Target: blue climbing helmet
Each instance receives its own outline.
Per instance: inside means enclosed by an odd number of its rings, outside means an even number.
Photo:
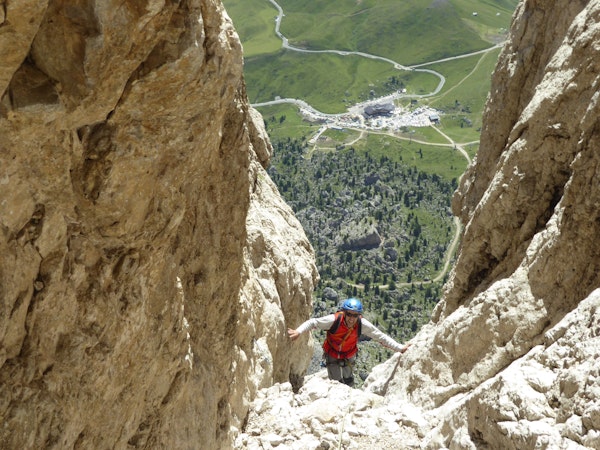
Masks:
[[[348,298],[343,302],[342,307],[341,309],[345,311],[351,311],[359,313],[363,313],[363,307],[361,301],[356,298]]]

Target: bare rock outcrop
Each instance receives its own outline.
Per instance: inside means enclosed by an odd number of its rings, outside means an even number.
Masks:
[[[596,415],[597,403],[593,397],[599,377],[597,293],[591,293],[600,285],[600,186],[597,182],[599,162],[599,120],[600,2],[525,0],[518,6],[507,45],[500,56],[485,114],[480,149],[476,159],[463,178],[452,205],[465,226],[459,255],[443,299],[434,312],[432,322],[419,334],[387,390],[426,409],[439,411],[436,417],[444,417],[424,445],[430,448],[577,448],[582,445],[600,449],[598,424],[590,419]],[[381,383],[373,382],[371,389],[381,392]],[[556,340],[557,333],[571,338]],[[565,322],[574,328],[567,334]]]
[[[311,247],[300,226],[264,172],[271,150],[259,116],[249,108],[243,86],[241,44],[219,0],[80,2],[25,0],[0,5],[0,293],[0,448],[229,448],[247,413],[249,403],[258,388],[289,380],[302,373],[308,361],[299,355],[310,352],[305,344],[286,352],[285,322],[299,322],[309,314],[311,293],[317,278]]]
[[[421,353],[412,349],[404,356],[396,355],[390,362],[376,367],[368,380],[368,390],[360,391],[326,379],[326,370],[311,376],[296,395],[288,382],[261,390],[253,404],[247,425],[236,441],[236,448],[261,450],[266,448],[297,449],[341,448],[350,449],[374,448],[381,449],[439,448],[462,449],[491,448],[520,450],[526,448],[571,449],[600,448],[600,372],[597,361],[600,357],[600,290],[596,290],[558,323],[544,334],[544,340],[497,374],[466,393],[460,393],[434,407],[429,407],[406,396],[406,389],[398,390],[394,377],[398,369],[410,372],[403,358],[422,359]],[[431,384],[420,387],[435,394]]]
[[[418,433],[410,426],[404,425],[405,421],[413,424],[414,416],[410,419],[407,413],[413,412],[404,405],[382,408],[384,398],[375,394],[353,389],[341,383],[327,379],[326,370],[307,377],[307,381],[298,392],[294,393],[289,383],[278,384],[260,391],[253,405],[245,432],[239,435],[236,441],[235,449],[260,450],[273,448],[290,449],[318,449],[329,448],[362,449],[366,448],[391,449],[417,447],[420,443]]]
[[[356,251],[361,250],[366,250],[378,248],[382,244],[382,239],[376,226],[372,224],[360,222],[360,223],[345,224],[340,231],[340,234],[337,238],[339,249]]]

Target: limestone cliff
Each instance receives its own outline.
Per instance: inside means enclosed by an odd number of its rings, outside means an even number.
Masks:
[[[428,409],[445,412],[428,445],[435,448],[441,446],[508,448],[575,448],[578,444],[600,449],[600,405],[597,394],[600,387],[600,322],[598,317],[600,274],[600,188],[598,182],[600,155],[600,104],[598,94],[600,86],[600,1],[549,1],[525,0],[517,7],[509,39],[502,53],[492,81],[477,158],[463,178],[452,205],[465,226],[460,252],[442,302],[436,308],[432,322],[417,338],[415,348],[402,362],[389,390]]]
[[[288,352],[284,322],[298,323],[309,314],[311,293],[317,278],[311,247],[298,223],[263,170],[272,152],[260,118],[248,105],[243,85],[241,45],[219,0],[139,1],[102,1],[22,0],[0,2],[0,371],[0,448],[229,448],[256,390],[304,371],[307,349],[297,345]]]

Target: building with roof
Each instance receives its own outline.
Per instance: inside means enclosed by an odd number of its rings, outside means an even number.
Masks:
[[[391,103],[387,103],[385,104],[380,104],[370,105],[364,108],[364,116],[367,118],[381,116],[388,116],[392,114],[396,107]]]

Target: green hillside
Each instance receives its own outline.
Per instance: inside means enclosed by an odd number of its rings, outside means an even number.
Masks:
[[[281,47],[281,40],[276,35],[274,31],[274,21],[278,11],[266,0],[227,0],[223,2],[228,13],[234,22],[236,30],[239,35],[243,45],[244,56],[247,58],[257,55],[277,52]]]
[[[356,295],[364,301],[368,318],[396,339],[406,342],[427,320],[440,297],[460,234],[449,207],[458,180],[478,150],[482,114],[500,49],[494,46],[505,38],[517,0],[277,0],[284,13],[280,29],[292,47],[308,50],[304,52],[283,48],[275,28],[278,11],[269,0],[224,0],[241,38],[244,49],[246,88],[253,105],[281,98],[301,99],[322,113],[340,113],[354,117],[354,122],[331,122],[331,117],[308,114],[292,103],[259,106],[275,150],[268,172],[302,224],[314,248],[321,280],[314,294],[314,315],[334,310],[339,299]],[[364,126],[363,113],[348,109],[356,104],[394,93],[394,103],[404,118],[434,108],[440,119],[437,124],[408,122],[380,127]],[[361,378],[378,362],[390,355],[383,349],[365,344],[357,368]],[[361,239],[375,231],[381,236],[381,245],[363,247]],[[349,53],[360,52],[393,60],[402,66],[424,65],[408,70],[386,61]],[[325,50],[344,51],[348,54],[330,53]]]
[[[361,1],[337,0],[280,0],[279,4],[285,12],[280,31],[288,38],[291,45],[314,50],[332,49],[364,52],[390,58],[405,65],[417,64],[483,49],[502,40],[518,0],[435,0],[425,2],[421,0],[365,0]],[[245,54],[249,57],[274,51],[273,46],[277,39],[273,29],[276,10],[268,0],[226,0],[224,4],[235,23],[241,38],[247,48]],[[267,33],[263,25],[271,25],[271,33]],[[260,52],[258,42],[263,42],[264,46]]]
[[[479,37],[477,31],[463,23],[458,10],[449,3],[441,2],[439,6],[428,8],[420,6],[418,1],[409,1],[373,0],[360,2],[348,1],[333,2],[326,0],[307,1],[285,0],[280,3],[287,15],[282,22],[282,33],[290,39],[290,44],[311,49],[325,49],[332,48],[344,50],[359,51],[387,57],[406,65],[429,61],[484,48],[489,44]]]
[[[280,0],[285,15],[281,22],[281,31],[293,46],[314,50],[358,51],[389,58],[405,66],[438,60],[487,48],[502,39],[517,0],[434,0],[430,3],[419,0],[365,0],[361,1],[335,0]],[[268,102],[277,98],[300,98],[319,110],[330,113],[344,112],[349,105],[393,92],[394,88],[387,82],[394,76],[407,87],[408,94],[423,95],[433,91],[439,79],[429,74],[398,70],[391,63],[352,55],[342,56],[330,53],[303,53],[282,49],[282,43],[275,33],[276,8],[267,0],[225,0],[224,4],[234,23],[243,43],[245,59],[245,74],[248,96],[252,103]],[[468,62],[466,68],[465,61],[439,66],[439,72],[449,79],[453,78],[454,67],[471,71],[479,61],[479,56]],[[480,99],[471,111],[481,111],[489,85],[489,73],[484,70],[479,73],[485,75],[475,90]],[[468,86],[475,86],[471,79]]]
[[[409,71],[399,71],[393,68],[391,64],[354,55],[342,56],[334,54],[304,54],[286,50],[277,53],[246,59],[245,76],[249,99],[253,103],[269,101],[277,97],[302,99],[320,111],[328,113],[343,113],[348,106],[369,99],[371,95],[378,96],[388,94],[396,89],[392,86],[384,86],[392,77],[396,77],[414,93],[433,91],[439,82],[438,78],[428,73]]]

